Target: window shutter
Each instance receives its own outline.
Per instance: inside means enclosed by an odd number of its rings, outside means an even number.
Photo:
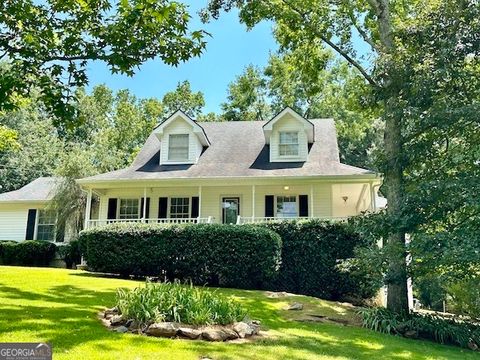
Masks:
[[[162,219],[167,218],[168,210],[168,198],[166,197],[161,197],[159,198],[158,213],[158,218]]]
[[[115,198],[110,198],[109,197],[108,202],[107,219],[116,219],[117,213],[117,199]]]
[[[150,198],[148,196],[146,199],[146,205],[145,218],[148,219],[149,217],[150,202]],[[145,217],[143,215],[144,203],[144,199],[142,196],[141,200],[140,209],[140,218],[141,218]]]
[[[191,217],[193,218],[197,218],[199,215],[199,197],[192,197],[191,202]]]
[[[274,196],[272,195],[266,195],[265,198],[265,217],[274,217]]]
[[[299,216],[302,217],[307,217],[309,216],[308,201],[308,195],[299,195]]]
[[[61,224],[57,222],[55,232],[55,241],[58,242],[64,242],[66,224],[64,223]]]
[[[28,210],[27,223],[25,240],[34,240],[35,227],[37,210],[35,209],[30,209]]]

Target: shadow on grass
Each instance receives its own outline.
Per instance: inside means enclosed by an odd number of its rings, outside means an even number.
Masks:
[[[262,292],[226,289],[217,289],[221,293],[237,297],[252,318],[261,320],[263,328],[268,329],[268,337],[245,343],[210,343],[199,341],[160,339],[128,334],[119,334],[106,330],[98,319],[97,314],[102,308],[113,306],[115,299],[115,290],[96,291],[93,286],[80,287],[72,285],[54,285],[42,292],[34,292],[0,284],[0,297],[11,299],[28,300],[27,305],[8,304],[0,303],[0,328],[2,332],[31,331],[37,340],[51,342],[58,351],[67,351],[77,346],[86,344],[100,353],[129,346],[129,352],[147,346],[155,345],[155,351],[163,351],[168,354],[168,348],[175,342],[183,349],[214,359],[271,359],[273,354],[281,353],[280,357],[295,360],[325,356],[358,359],[450,359],[453,354],[461,358],[467,358],[475,355],[464,353],[459,349],[392,337],[349,326],[302,323],[286,319],[279,306],[289,299],[281,298],[272,299],[266,297]],[[326,305],[325,311],[336,311],[334,305],[333,310]],[[76,274],[72,274],[71,283],[75,283]],[[85,273],[80,276],[96,277],[91,274]],[[314,311],[320,311],[323,307],[317,307]]]

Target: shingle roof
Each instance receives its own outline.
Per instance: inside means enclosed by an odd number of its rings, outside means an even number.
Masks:
[[[155,134],[151,134],[143,147],[130,167],[123,169],[86,178],[79,180],[83,183],[98,181],[137,179],[143,180],[194,178],[239,177],[272,177],[286,176],[290,177],[315,176],[362,175],[373,175],[372,171],[351,166],[340,163],[335,125],[333,119],[316,119],[310,120],[315,126],[315,140],[309,150],[308,160],[304,162],[276,163],[269,162],[269,146],[265,144],[263,129],[264,121],[212,122],[198,122],[204,129],[212,144],[204,150],[196,165],[159,165],[160,143]]]
[[[34,202],[39,201],[47,201],[52,199],[54,194],[54,190],[59,178],[53,177],[40,177],[31,182],[23,187],[17,190],[4,193],[0,194],[0,202],[26,202],[30,201]]]

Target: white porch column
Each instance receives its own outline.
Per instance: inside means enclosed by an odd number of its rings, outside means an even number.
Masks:
[[[255,217],[255,185],[252,185],[252,222],[254,221]]]
[[[148,188],[144,187],[143,206],[143,213],[142,222],[145,222],[146,217],[147,201],[147,189]]]
[[[376,197],[375,190],[373,184],[374,183],[370,183],[370,190],[371,204],[371,208],[372,212],[376,212]]]
[[[198,189],[198,196],[199,200],[198,209],[198,217],[201,218],[202,202],[202,186],[199,186]]]
[[[89,189],[88,191],[87,198],[85,214],[84,227],[84,229],[87,229],[89,225],[90,216],[91,212],[92,192],[92,189]]]
[[[310,218],[313,218],[314,216],[313,209],[314,211],[314,188],[313,184],[311,184],[310,189],[310,208],[309,215],[310,213]]]

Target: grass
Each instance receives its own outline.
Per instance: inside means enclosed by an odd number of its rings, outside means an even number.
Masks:
[[[480,354],[471,351],[424,341],[411,340],[378,333],[353,326],[344,326],[333,323],[309,323],[296,321],[307,314],[318,314],[338,319],[356,320],[351,309],[344,305],[301,296],[290,298],[268,298],[264,292],[222,289],[218,292],[236,297],[252,318],[261,320],[264,327],[268,328],[269,337],[250,343],[210,343],[199,341],[161,339],[129,334],[120,334],[107,331],[97,318],[97,312],[114,304],[116,289],[120,287],[133,288],[141,283],[132,281],[96,277],[84,272],[58,269],[5,267],[0,267],[0,342],[45,341],[53,344],[54,359],[199,359],[204,356],[214,359],[290,359],[294,360],[323,359],[345,360],[350,359],[480,359]],[[288,312],[280,309],[290,301],[300,301],[306,306],[303,312]]]

